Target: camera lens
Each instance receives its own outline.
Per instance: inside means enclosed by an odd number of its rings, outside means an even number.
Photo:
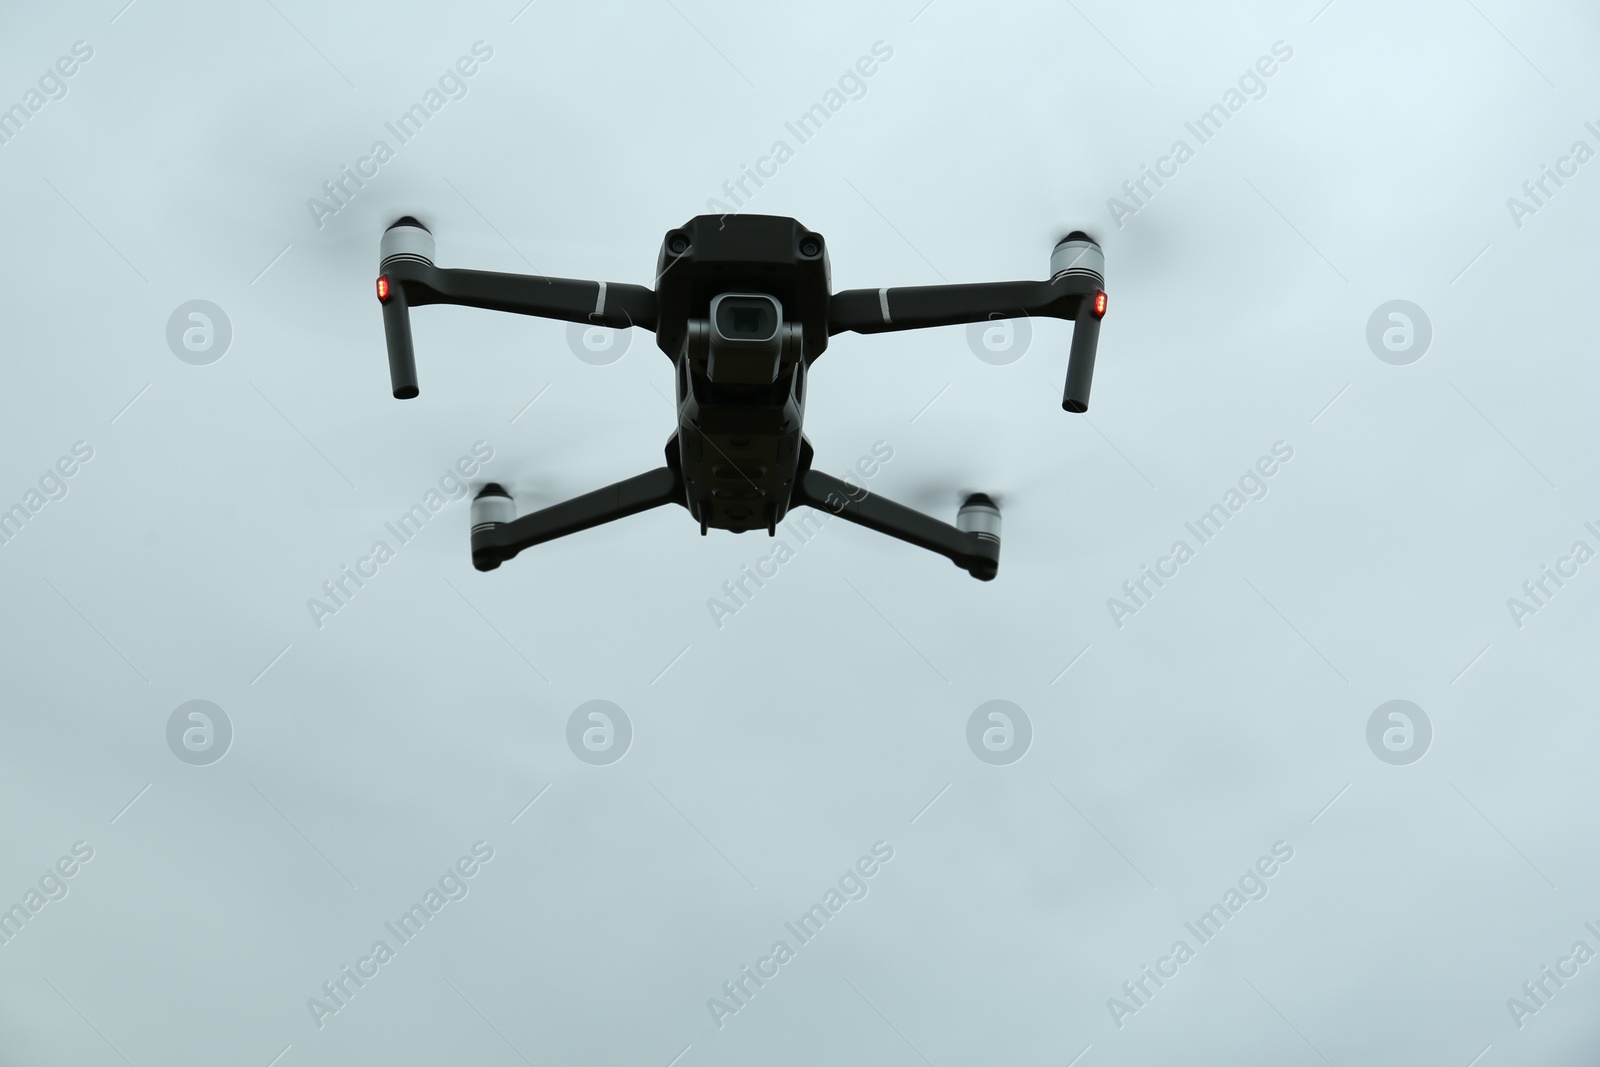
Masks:
[[[678,233],[671,236],[668,241],[668,247],[670,252],[676,255],[681,254],[687,250],[690,242],[684,234]]]
[[[740,385],[770,385],[776,381],[786,349],[782,304],[771,294],[741,292],[719,294],[712,299],[703,345],[706,363],[706,374],[713,383]]]
[[[773,301],[766,297],[724,297],[719,301],[716,314],[716,329],[721,336],[729,340],[744,341],[766,341],[775,335],[778,324],[778,313]]]
[[[817,256],[821,250],[820,242],[814,236],[807,236],[801,239],[799,247],[801,255],[809,258]]]

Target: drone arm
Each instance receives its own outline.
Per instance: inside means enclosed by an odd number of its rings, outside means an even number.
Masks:
[[[657,317],[656,293],[644,286],[436,267],[433,262],[434,242],[431,234],[413,219],[405,218],[394,224],[383,236],[377,292],[382,305],[394,397],[407,400],[418,394],[414,349],[408,309],[429,304],[451,304],[616,328],[639,326],[654,330]]]
[[[1106,309],[1103,251],[1088,235],[1075,231],[1057,245],[1051,257],[1051,280],[1043,282],[1007,282],[848,290],[833,294],[830,304],[829,335],[850,331],[864,334],[934,327],[1020,317],[1051,317],[1075,322],[1062,408],[1078,414],[1087,410],[1100,324]]]
[[[942,555],[981,580],[992,580],[998,569],[999,542],[957,528],[820,471],[808,470],[797,481],[791,502],[832,513],[848,521]]]
[[[831,296],[829,334],[851,331],[865,334],[987,321],[988,319],[1026,316],[1077,319],[1084,296],[1092,296],[1098,286],[1073,275],[1058,282],[1005,282],[846,290]]]
[[[474,567],[481,571],[494,569],[526,548],[668,504],[686,502],[682,479],[674,469],[661,467],[514,519],[514,506],[497,486],[486,487],[475,501],[471,541]]]
[[[1081,304],[1082,311],[1077,317],[1074,323],[1063,395],[1062,408],[1068,412],[1083,413],[1087,411],[1102,319],[1106,305],[1103,292],[1084,297]]]
[[[634,284],[622,284],[405,264],[391,273],[391,280],[398,280],[409,305],[448,304],[618,328],[637,326],[654,329],[656,318],[656,299],[653,290]]]
[[[393,396],[398,399],[411,399],[418,395],[418,388],[413,338],[410,323],[407,298],[404,287],[392,284],[387,275],[381,275],[378,281],[378,290],[382,309]]]

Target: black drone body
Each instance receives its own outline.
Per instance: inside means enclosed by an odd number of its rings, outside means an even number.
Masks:
[[[883,332],[1041,315],[1075,321],[1062,408],[1086,412],[1100,324],[1106,309],[1102,250],[1089,236],[1075,232],[1055,246],[1050,280],[831,291],[828,255],[823,238],[787,216],[698,216],[665,236],[657,264],[656,288],[435,267],[433,235],[412,217],[399,220],[383,234],[379,282],[394,397],[407,400],[418,395],[409,307],[447,303],[611,327],[650,329],[675,367],[678,427],[666,445],[666,466],[519,518],[510,497],[497,485],[484,486],[472,504],[472,555],[475,568],[489,571],[527,547],[665,504],[683,505],[702,526],[740,533],[761,529],[772,535],[791,507],[808,505],[944,555],[978,579],[991,580],[998,570],[1000,515],[992,499],[976,493],[963,504],[952,526],[811,468],[812,448],[802,434],[807,374],[834,334]]]

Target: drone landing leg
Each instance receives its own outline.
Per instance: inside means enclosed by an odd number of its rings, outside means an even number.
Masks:
[[[996,520],[993,534],[961,529],[867,491],[860,487],[816,470],[807,470],[798,481],[791,501],[834,514],[848,521],[943,555],[981,581],[993,580],[997,573],[1000,547]],[[984,499],[988,509],[998,519],[998,512]]]
[[[474,567],[480,571],[490,571],[529,547],[667,504],[686,505],[685,491],[679,473],[668,467],[661,467],[515,519],[515,505],[498,485],[487,485],[473,502],[472,558]]]

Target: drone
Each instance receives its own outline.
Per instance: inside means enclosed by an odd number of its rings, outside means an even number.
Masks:
[[[808,506],[944,556],[978,580],[991,581],[999,571],[1000,511],[994,500],[981,492],[968,495],[951,525],[812,467],[813,448],[802,432],[807,376],[834,334],[869,334],[1042,315],[1074,322],[1062,407],[1073,414],[1087,411],[1101,320],[1107,310],[1103,250],[1088,234],[1074,230],[1051,253],[1049,280],[831,291],[828,251],[823,237],[788,216],[704,215],[666,233],[658,255],[655,287],[436,267],[434,235],[414,217],[401,217],[382,234],[377,295],[382,307],[393,396],[401,401],[419,396],[409,309],[432,304],[451,304],[607,327],[649,329],[675,368],[678,427],[666,443],[664,466],[519,517],[509,493],[495,482],[483,486],[471,504],[471,556],[476,570],[491,571],[527,548],[668,504],[684,506],[705,534],[712,528],[740,533],[763,529],[772,537],[790,508]]]

